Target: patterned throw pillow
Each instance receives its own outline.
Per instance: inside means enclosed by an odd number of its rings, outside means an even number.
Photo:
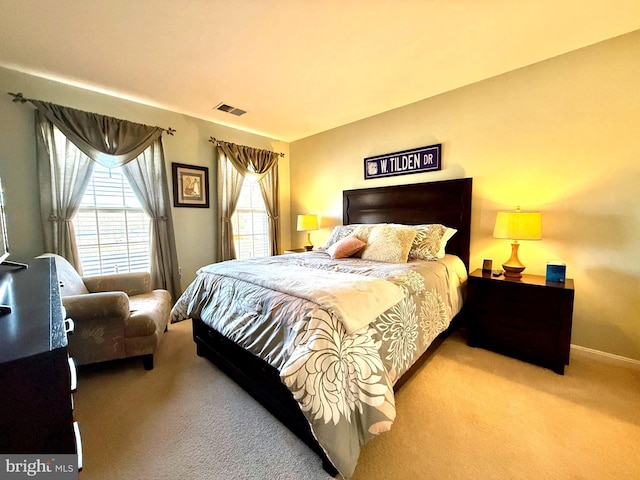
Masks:
[[[332,232],[322,248],[326,250],[332,245],[336,243],[351,234],[355,229],[358,225],[340,225],[342,226],[337,226],[333,228]]]
[[[410,227],[404,228],[393,228],[387,225],[379,225],[371,228],[368,238],[367,246],[362,251],[361,257],[366,260],[371,260],[390,263],[406,263],[411,246],[416,234],[416,230]]]
[[[416,236],[409,254],[409,259],[414,259],[433,260],[444,257],[446,243],[457,230],[446,227],[440,224],[433,224],[429,225],[418,225],[413,227],[416,231]]]

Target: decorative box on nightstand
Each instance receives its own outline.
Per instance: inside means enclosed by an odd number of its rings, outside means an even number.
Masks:
[[[551,369],[559,374],[563,374],[565,365],[569,364],[570,345],[574,296],[574,287],[572,278],[562,282],[547,282],[544,276],[530,275],[523,275],[521,279],[511,279],[503,276],[495,277],[478,269],[469,275],[467,287],[468,342],[470,346],[481,347]]]

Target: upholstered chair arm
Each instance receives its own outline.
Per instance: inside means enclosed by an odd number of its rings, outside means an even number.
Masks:
[[[151,281],[149,272],[132,272],[130,273],[122,273],[90,276],[82,277],[85,285],[89,291],[93,293],[100,292],[107,292],[116,291],[125,292],[127,295],[132,296],[150,292],[151,290]]]
[[[104,292],[67,296],[62,299],[68,317],[78,323],[89,320],[96,320],[103,322],[106,320],[117,322],[124,323],[130,315],[129,299],[125,292]]]

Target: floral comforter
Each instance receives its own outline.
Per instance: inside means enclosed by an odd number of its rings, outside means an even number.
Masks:
[[[219,332],[269,363],[279,371],[281,379],[297,400],[317,439],[331,461],[343,476],[350,477],[354,472],[361,446],[377,434],[389,430],[395,418],[393,385],[449,324],[462,305],[462,294],[466,271],[460,259],[449,255],[438,261],[413,260],[405,264],[389,264],[353,258],[333,260],[324,252],[318,251],[256,259],[225,262],[224,268],[206,267],[199,270],[196,278],[181,296],[172,310],[171,321],[175,322],[189,318],[199,318]],[[228,272],[235,264],[241,272],[269,264],[281,277],[283,264],[315,269],[323,275],[332,271],[383,279],[399,286],[405,296],[365,326],[349,335],[336,312],[305,297],[293,296],[289,290],[278,288],[278,280],[268,287],[263,280],[256,283],[247,280],[250,276]]]

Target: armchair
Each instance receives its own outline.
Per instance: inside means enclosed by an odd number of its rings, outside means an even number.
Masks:
[[[68,318],[72,319],[75,325],[74,332],[69,338],[69,351],[79,365],[136,356],[142,356],[144,368],[148,370],[153,369],[153,355],[167,327],[171,306],[171,296],[167,290],[151,290],[150,273],[143,272],[101,275],[81,277],[69,262],[61,256],[53,254],[44,254],[55,259],[62,300]]]

